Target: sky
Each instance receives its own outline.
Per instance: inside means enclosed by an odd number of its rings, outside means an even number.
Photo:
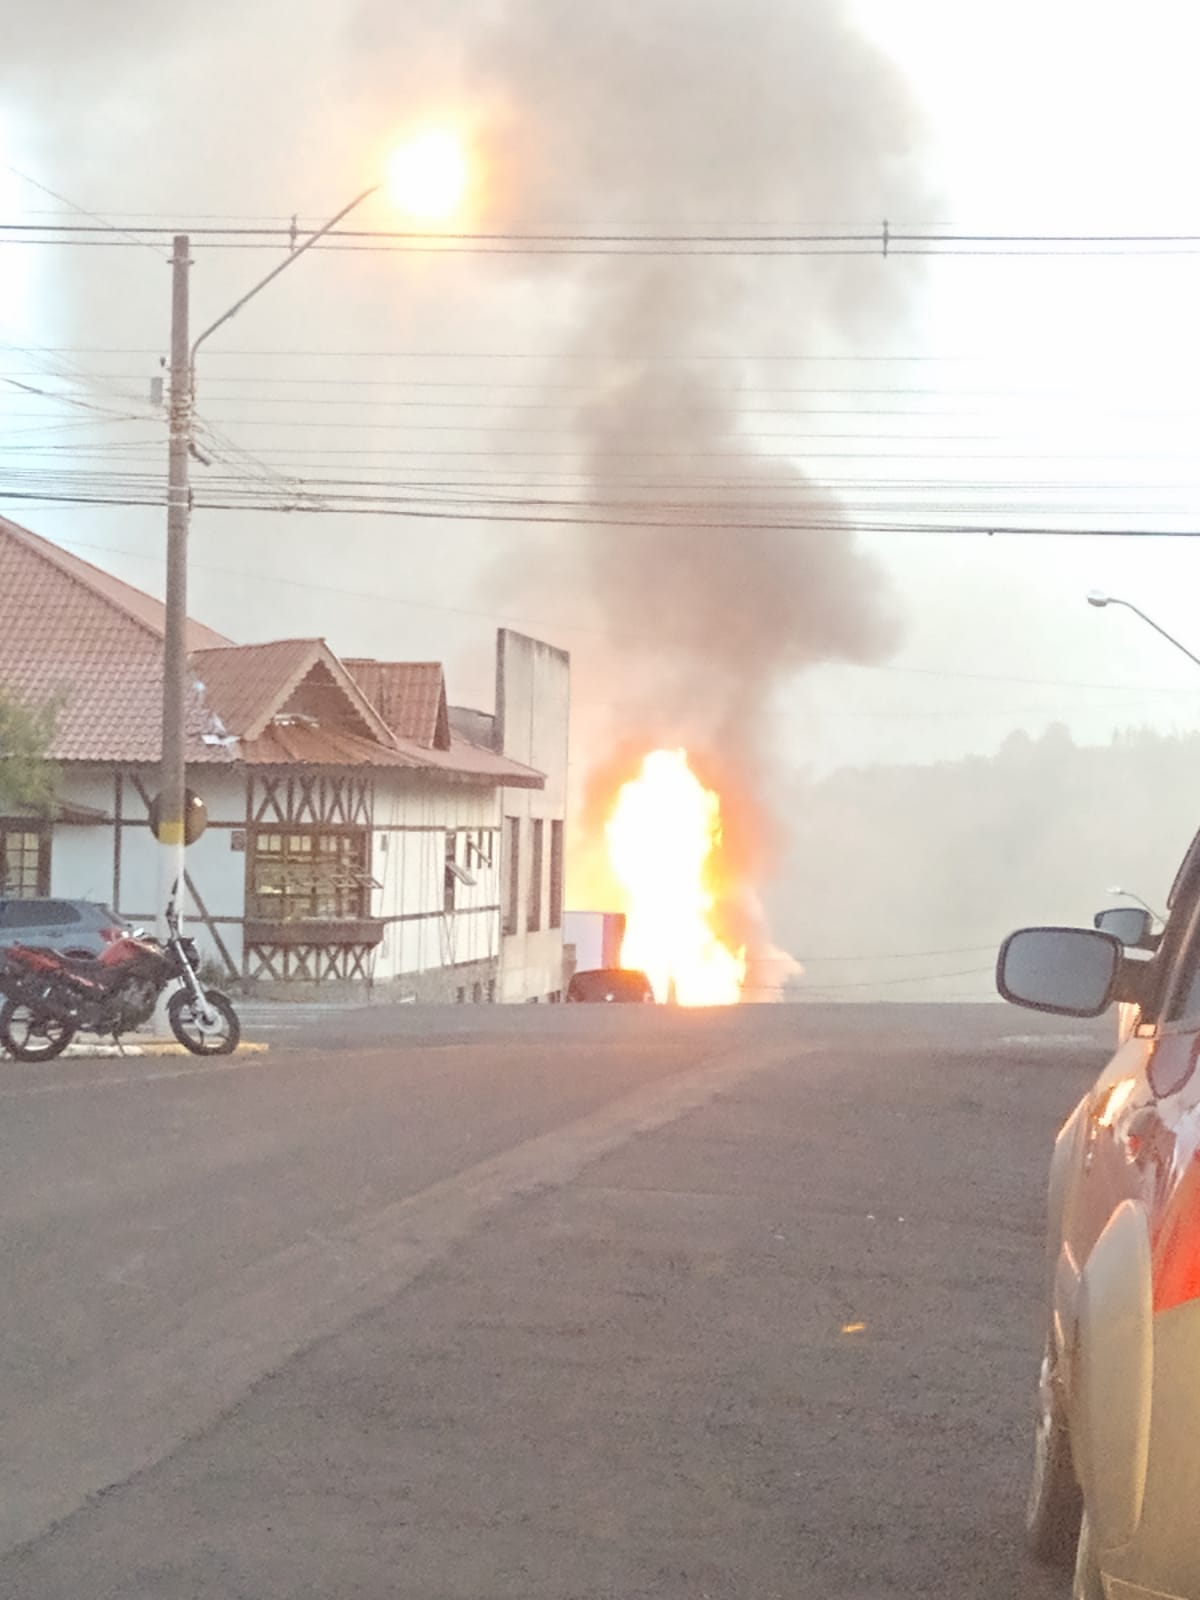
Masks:
[[[430,125],[458,131],[472,166],[460,230],[559,237],[531,253],[314,249],[206,345],[196,375],[205,465],[192,466],[198,499],[239,498],[239,510],[197,509],[191,543],[191,611],[239,640],[320,633],[343,653],[446,661],[453,701],[488,703],[495,625],[513,624],[571,648],[576,671],[574,745],[581,782],[626,737],[688,741],[754,775],[753,804],[767,809],[790,775],[852,764],[944,761],[1062,721],[1079,742],[1106,742],[1119,727],[1191,728],[1200,699],[1198,669],[1126,610],[1085,605],[1094,587],[1128,599],[1198,652],[1196,540],[1145,535],[1197,529],[1195,246],[1130,244],[1127,235],[1190,232],[1199,113],[1190,78],[1200,24],[1184,0],[1125,5],[1071,0],[617,0],[598,10],[563,0],[462,0],[411,14],[381,0],[257,0],[249,6],[10,1],[0,76],[0,221],[46,231],[0,231],[0,510],[148,589],[161,591],[162,512],[66,502],[54,496],[143,497],[165,465],[163,417],[150,398],[169,336],[169,238],[148,228],[191,231],[193,327],[210,322],[279,258],[280,243],[199,229],[320,224],[378,176],[394,144]],[[261,510],[329,494],[331,479],[437,516],[391,516]],[[880,242],[821,257],[761,242],[777,235],[870,234]],[[617,257],[561,250],[563,234],[640,240]],[[351,222],[370,231],[412,227],[378,195]],[[750,239],[695,260],[647,238]],[[1137,531],[1105,538],[986,531],[1018,528]],[[99,236],[49,232],[64,222],[108,227]]]

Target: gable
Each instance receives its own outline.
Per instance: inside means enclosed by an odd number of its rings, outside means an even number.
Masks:
[[[203,689],[206,704],[220,719],[226,733],[244,741],[258,740],[274,722],[305,723],[387,745],[392,741],[387,727],[322,639],[280,641],[194,652],[191,658],[192,672]]]
[[[316,726],[324,730],[348,733],[372,740],[376,732],[374,726],[337,680],[325,661],[318,659],[275,712],[271,720],[274,724],[297,721]]]

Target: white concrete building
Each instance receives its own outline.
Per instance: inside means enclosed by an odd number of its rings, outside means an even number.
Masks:
[[[192,623],[187,787],[205,804],[208,828],[186,851],[191,926],[205,955],[248,986],[269,992],[310,992],[314,986],[369,984],[413,1000],[527,1001],[559,998],[562,987],[562,844],[565,813],[569,665],[565,654],[503,629],[497,642],[496,713],[456,712],[452,728],[441,664],[339,660],[322,640],[290,640],[242,647]],[[163,616],[160,603],[0,518],[0,690],[27,704],[58,703],[53,757],[61,769],[59,802],[52,817],[0,816],[0,894],[101,899],[134,922],[154,922],[158,858],[148,816],[158,781]]]

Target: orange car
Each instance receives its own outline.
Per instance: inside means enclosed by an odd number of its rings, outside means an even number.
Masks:
[[[1074,1563],[1074,1595],[1083,1600],[1200,1600],[1200,1070],[1200,834],[1177,874],[1164,931],[1152,953],[1137,952],[1106,929],[1028,928],[1010,936],[1000,950],[996,982],[1003,997],[1018,1004],[1066,1016],[1097,1017],[1115,1002],[1139,1007],[1140,1018],[1057,1136],[1050,1172],[1044,1356],[1039,1381],[1034,1467],[1027,1509],[1028,1538],[1037,1556]]]

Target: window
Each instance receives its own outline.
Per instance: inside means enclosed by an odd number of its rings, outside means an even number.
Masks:
[[[502,928],[505,935],[516,934],[519,925],[520,855],[520,817],[506,817],[505,824],[507,863],[506,888]]]
[[[489,868],[493,865],[494,829],[482,829],[468,835],[466,848],[467,864],[476,868]]]
[[[548,927],[553,928],[560,928],[562,924],[564,890],[563,857],[564,835],[564,822],[560,819],[553,819],[551,825],[550,874]]]
[[[24,899],[45,895],[49,888],[50,840],[47,832],[18,823],[14,826],[0,825],[0,896],[13,899]]]
[[[0,907],[0,926],[11,929],[36,927],[45,928],[68,926],[82,921],[81,913],[76,908],[67,902],[28,898],[12,900]]]
[[[530,883],[529,899],[527,911],[527,927],[531,932],[541,929],[543,889],[544,822],[541,818],[532,820],[532,829]]]
[[[256,831],[251,859],[250,914],[275,923],[302,920],[354,920],[370,915],[370,891],[375,883],[368,869],[368,833],[360,828],[330,833],[311,828],[280,831],[265,829]]]
[[[444,913],[449,914],[454,912],[456,904],[456,893],[458,878],[456,871],[456,834],[448,830],[445,836],[445,857],[443,907]]]

